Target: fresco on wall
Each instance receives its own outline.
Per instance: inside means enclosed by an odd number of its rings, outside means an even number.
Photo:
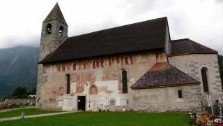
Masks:
[[[107,58],[101,58],[93,60],[79,61],[78,62],[66,63],[57,64],[56,67],[57,72],[66,71],[72,71],[88,69],[93,69],[109,67],[117,65],[123,66],[124,65],[133,65],[134,63],[133,56],[131,55],[126,55],[124,56],[115,56]]]
[[[97,93],[97,89],[96,85],[92,85],[90,88],[89,93],[91,95],[96,95]]]
[[[46,89],[47,91],[46,93],[45,89],[41,90],[42,94],[44,94],[49,97],[48,98],[49,103],[57,102],[56,101],[57,96],[63,96],[64,94],[64,87],[60,86],[59,87],[57,86],[50,86],[52,87],[48,86]]]
[[[84,84],[83,83],[78,83],[77,86],[76,90],[77,88],[76,92],[79,93],[83,93],[84,91]]]

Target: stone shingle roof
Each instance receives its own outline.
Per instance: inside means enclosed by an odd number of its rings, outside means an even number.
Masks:
[[[199,84],[199,82],[193,78],[184,73],[178,69],[172,66],[167,63],[156,63],[152,68],[136,81],[137,82],[130,87],[133,89],[146,89],[150,88],[167,87],[179,86],[188,85],[194,85]]]
[[[45,58],[39,63],[51,63],[64,61],[68,61],[78,59],[89,58],[94,57],[111,55],[127,53],[142,51],[155,50],[160,49],[164,50],[165,48],[167,22],[167,18],[166,17],[160,18],[146,21],[127,25],[99,31],[86,34],[69,38],[62,43],[56,50]]]
[[[54,20],[56,20],[66,25],[67,25],[67,24],[62,13],[58,4],[57,2],[56,4],[52,10],[50,12],[43,22],[44,23]]]
[[[173,40],[171,44],[172,44],[171,47],[171,52],[170,56],[182,55],[187,54],[217,54],[218,52],[212,49],[200,44],[189,39],[181,39],[177,40]]]

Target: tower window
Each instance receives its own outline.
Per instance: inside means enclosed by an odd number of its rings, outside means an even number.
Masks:
[[[59,29],[59,36],[62,36],[63,32],[63,30],[64,30],[62,26],[60,26]]]
[[[205,92],[209,92],[208,82],[207,73],[208,69],[205,67],[204,66],[201,70],[201,73],[203,85],[203,91]]]
[[[182,95],[182,90],[178,90],[178,98],[183,98]]]
[[[67,94],[70,94],[70,74],[68,74],[66,75],[67,83]]]
[[[50,24],[48,24],[46,28],[46,32],[47,34],[51,34],[52,30],[52,25]]]
[[[128,93],[127,79],[127,71],[123,69],[122,70],[122,92],[123,94]]]

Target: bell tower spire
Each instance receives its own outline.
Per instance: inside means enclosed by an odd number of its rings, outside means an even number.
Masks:
[[[61,11],[58,3],[56,3],[56,4],[52,10],[50,12],[43,22],[44,23],[50,22],[51,21],[56,20],[65,25],[67,25],[67,24]]]
[[[54,51],[66,38],[67,40],[68,34],[68,26],[64,17],[62,13],[58,3],[56,3],[52,10],[50,12],[44,20],[42,24],[41,40],[40,47],[40,53],[39,60],[41,60],[43,59],[48,55]]]

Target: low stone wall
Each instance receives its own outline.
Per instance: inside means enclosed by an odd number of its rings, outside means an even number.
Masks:
[[[35,99],[25,98],[24,99],[20,98],[7,98],[9,99],[5,99],[4,104],[11,105],[12,105],[12,104],[17,106],[22,105],[35,105]]]
[[[0,102],[0,106],[3,106],[4,104],[4,102]]]

